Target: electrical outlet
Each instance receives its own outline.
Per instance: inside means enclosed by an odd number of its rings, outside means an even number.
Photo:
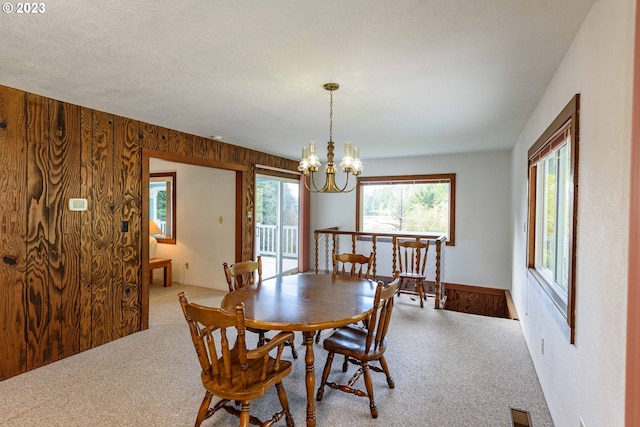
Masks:
[[[185,264],[185,269],[189,270],[187,269],[189,269],[189,264],[187,261]]]
[[[544,354],[544,336],[541,336],[541,352],[543,356]]]

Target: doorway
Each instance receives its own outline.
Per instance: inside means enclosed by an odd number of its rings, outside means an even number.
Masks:
[[[299,180],[266,175],[256,174],[255,209],[255,255],[262,257],[263,273],[263,278],[273,277],[291,274],[298,272],[298,265],[300,242],[300,225]]]
[[[203,216],[202,204],[211,202],[204,195],[210,195],[212,186],[210,176],[199,176],[191,180],[192,184],[177,190],[177,196],[173,199],[182,205],[175,210],[183,213],[177,216],[178,221],[187,220],[181,230],[175,232],[173,236],[180,236],[173,245],[165,245],[163,256],[172,259],[172,271],[177,281],[193,284],[213,284],[211,288],[226,289],[226,283],[220,269],[208,273],[204,270],[209,265],[221,265],[221,261],[211,260],[219,246],[211,245],[211,237],[207,238],[203,231],[190,232],[189,227],[207,222],[198,223],[198,216]],[[230,192],[236,194],[225,197],[226,203],[218,203],[229,207],[234,206],[235,214],[231,211],[224,213],[217,211],[209,211],[209,223],[221,229],[226,228],[233,237],[227,236],[221,240],[235,242],[242,241],[242,225],[238,218],[238,203],[246,192],[242,185],[243,178],[247,170],[247,166],[151,150],[142,148],[142,160],[141,217],[147,219],[142,222],[141,233],[145,242],[149,235],[150,201],[150,164],[153,158],[154,165],[153,169],[161,168],[166,170],[171,169],[184,179],[178,179],[178,183],[181,187],[190,182],[184,167],[194,171],[206,169],[212,171],[216,170],[233,172],[232,179],[225,184],[217,184],[220,189],[234,189]],[[149,329],[149,309],[150,303],[149,294],[150,280],[149,251],[150,245],[142,244],[141,251],[142,288],[140,297],[141,311],[141,330]],[[236,244],[232,254],[225,252],[223,261],[241,259],[241,248]],[[203,242],[207,247],[194,246],[184,247],[186,241],[195,242]],[[200,279],[200,277],[218,277],[215,282]],[[170,162],[171,167],[158,165],[158,161]],[[196,192],[195,196],[190,199],[189,192]],[[191,166],[202,166],[206,168],[190,168]],[[229,245],[219,248],[223,249]]]

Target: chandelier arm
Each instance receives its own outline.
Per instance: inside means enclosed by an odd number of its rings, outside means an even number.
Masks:
[[[343,187],[340,190],[340,192],[345,192],[345,190],[347,187],[349,183],[349,176],[351,175],[348,171],[346,174],[345,172],[346,178],[345,183]]]
[[[312,191],[310,188],[310,191],[315,192],[320,192],[320,191],[315,183],[315,178],[314,180],[315,174],[316,173],[312,171],[311,173],[310,171],[310,184],[312,185],[313,189]]]
[[[308,183],[307,182],[307,176],[305,176],[307,175],[303,176],[303,181],[304,185],[308,191],[312,192],[311,188],[310,188]]]
[[[340,192],[344,192],[347,193],[351,192],[356,188],[357,184],[357,183],[358,182],[354,183],[353,187],[348,190],[346,190],[346,189],[348,185],[350,173],[346,173],[346,177],[347,176],[345,184],[340,191]]]
[[[340,192],[343,193],[349,193],[353,191],[354,189],[355,191],[356,185],[353,186],[353,187],[347,190],[344,190]]]

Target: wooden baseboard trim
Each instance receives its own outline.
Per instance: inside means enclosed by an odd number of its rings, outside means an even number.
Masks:
[[[514,320],[519,320],[519,317],[514,303],[511,294],[509,290],[504,290],[505,295],[507,304],[508,312],[508,318]]]
[[[501,289],[485,287],[470,285],[450,283],[447,282],[445,285],[445,288],[448,289],[486,294],[500,295],[504,294],[505,290]]]

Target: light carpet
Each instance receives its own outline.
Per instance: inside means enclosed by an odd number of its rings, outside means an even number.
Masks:
[[[379,412],[377,420],[370,417],[367,399],[327,388],[323,400],[316,403],[317,426],[467,426],[480,427],[511,426],[509,407],[530,411],[534,427],[553,426],[519,323],[515,321],[433,309],[433,298],[421,310],[416,302],[404,295],[396,299],[386,355],[395,384],[395,389],[389,389],[383,374],[373,373],[375,397]],[[150,328],[57,362],[0,382],[0,426],[22,427],[87,426],[192,426],[204,392],[200,383],[198,363],[176,294],[184,289],[190,301],[217,307],[225,293],[205,288],[177,285],[165,288],[154,284],[150,290]],[[305,425],[306,407],[304,348],[301,333],[296,333],[296,340],[299,359],[295,361],[293,371],[284,382],[294,420],[299,427]],[[267,419],[278,405],[275,389],[271,389],[268,394],[252,403],[252,414]],[[237,419],[222,410],[204,422],[203,426],[237,426]],[[355,368],[352,364],[347,374],[341,373],[341,360],[335,360],[330,379],[346,381]],[[320,343],[315,345],[317,382],[327,356]],[[291,358],[291,352],[285,348],[284,357]],[[255,336],[249,333],[248,343]],[[283,419],[276,425],[286,425]],[[325,338],[331,331],[323,331]]]

